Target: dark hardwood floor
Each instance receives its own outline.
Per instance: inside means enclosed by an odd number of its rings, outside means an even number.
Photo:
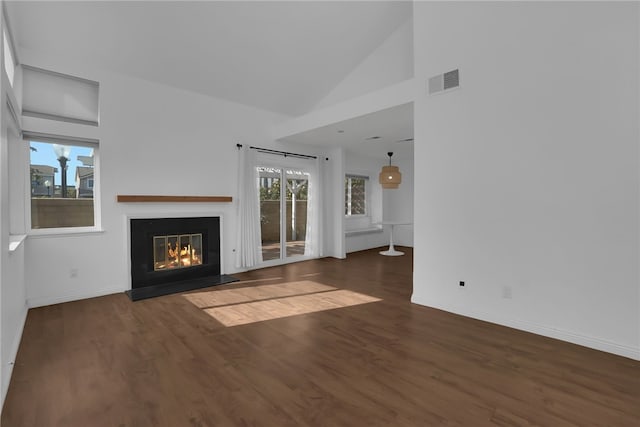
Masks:
[[[246,287],[246,297],[264,299],[292,308],[283,295],[297,286],[271,287],[263,286],[305,281],[375,297],[381,301],[227,327],[182,295],[171,295],[132,303],[124,293],[30,310],[1,420],[3,427],[200,426],[529,426],[640,426],[640,362],[412,304],[412,249],[404,248],[406,257],[383,257],[374,250],[349,255],[346,260],[322,259],[235,275],[243,282],[195,291],[219,291]],[[245,298],[231,292],[226,298]]]

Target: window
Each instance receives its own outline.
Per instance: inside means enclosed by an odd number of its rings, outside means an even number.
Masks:
[[[22,64],[23,96],[22,115],[94,126],[99,126],[99,83],[94,81],[29,66]]]
[[[14,82],[15,68],[15,63],[13,54],[6,30],[4,30],[3,33],[4,64],[5,70],[11,85],[12,87]]]
[[[353,175],[345,175],[345,216],[363,215],[367,215],[367,197],[366,197],[368,182],[368,177]]]
[[[60,137],[50,137],[30,134],[25,131],[25,138],[30,148],[30,173],[31,229],[45,229],[79,227],[96,227],[96,212],[94,194],[96,182],[95,166],[97,158],[97,142],[72,139],[66,140]]]

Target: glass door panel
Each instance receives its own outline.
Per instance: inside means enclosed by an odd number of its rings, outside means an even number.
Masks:
[[[301,256],[305,254],[305,246],[307,215],[308,175],[300,171],[287,171],[286,214],[286,257]]]
[[[278,168],[259,167],[260,214],[260,218],[262,241],[262,249],[263,261],[267,261],[281,258],[281,184],[280,186],[282,170]]]

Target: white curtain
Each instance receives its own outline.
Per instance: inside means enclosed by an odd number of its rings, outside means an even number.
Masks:
[[[238,206],[236,268],[248,268],[256,265],[262,263],[260,208],[256,154],[255,150],[251,150],[248,145],[244,144],[239,151],[238,180]]]
[[[307,199],[307,219],[304,256],[319,257],[323,256],[323,243],[321,226],[323,217],[322,210],[321,195],[324,165],[325,158],[318,156],[313,167],[309,168],[310,175]]]

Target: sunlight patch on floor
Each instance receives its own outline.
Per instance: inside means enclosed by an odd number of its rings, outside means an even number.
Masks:
[[[200,308],[207,308],[256,301],[328,291],[336,290],[336,288],[311,281],[306,280],[300,281],[269,285],[265,285],[201,292],[187,294],[183,296],[193,304]]]
[[[204,311],[226,326],[234,326],[292,316],[334,309],[379,301],[380,299],[346,290],[337,290],[312,294],[287,297],[206,309]]]
[[[226,326],[234,326],[275,319],[375,302],[381,299],[347,290],[343,290],[311,281],[306,280],[275,285],[264,285],[260,286],[193,293],[183,296],[189,301]]]

